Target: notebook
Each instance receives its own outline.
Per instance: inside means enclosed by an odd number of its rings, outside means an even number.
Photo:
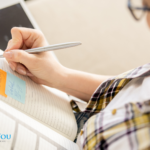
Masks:
[[[24,104],[18,101],[7,95],[7,97],[0,95],[0,150],[49,150],[79,150],[78,146],[73,142],[76,136],[77,130],[77,126],[75,118],[70,105],[70,100],[68,95],[58,90],[37,84],[33,82],[30,78],[20,75],[17,73],[12,71],[9,66],[5,59],[0,59],[0,69],[17,77],[26,82],[26,87],[25,102]]]

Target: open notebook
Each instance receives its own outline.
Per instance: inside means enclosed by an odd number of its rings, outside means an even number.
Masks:
[[[77,150],[78,146],[72,142],[75,138],[77,131],[77,126],[75,118],[71,108],[68,95],[58,90],[42,86],[35,83],[27,77],[19,75],[11,70],[8,64],[5,59],[0,59],[0,69],[10,73],[18,77],[26,82],[26,90],[25,105],[8,96],[6,98],[0,95],[0,136],[3,134],[10,136],[11,134],[11,139],[3,140],[1,137],[0,142],[0,150],[48,150]]]

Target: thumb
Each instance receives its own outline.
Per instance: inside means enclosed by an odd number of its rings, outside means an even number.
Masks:
[[[26,52],[22,50],[11,50],[13,51],[8,51],[4,52],[3,56],[9,61],[20,63],[27,67],[30,71],[31,68],[35,68],[35,65],[38,64],[34,62],[38,62],[37,59],[38,59],[35,55],[31,54],[29,54]]]
[[[19,30],[19,29],[15,27],[11,29],[11,32],[12,38],[8,43],[6,50],[6,51],[14,49],[20,49],[22,46],[23,42],[22,35]]]

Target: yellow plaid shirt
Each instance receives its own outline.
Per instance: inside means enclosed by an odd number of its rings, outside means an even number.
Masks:
[[[119,149],[128,150],[150,150],[150,99],[144,102],[130,103],[126,104],[122,107],[107,112],[103,111],[109,103],[119,92],[123,87],[133,79],[139,77],[143,77],[150,76],[150,64],[146,64],[144,65],[124,73],[118,76],[109,79],[101,84],[94,93],[91,98],[85,110],[81,112],[80,110],[74,101],[71,102],[71,105],[75,113],[78,125],[78,133],[81,132],[81,141],[82,149],[87,150],[108,150],[110,149],[115,150]],[[121,118],[108,123],[107,124],[107,119],[109,119],[108,114],[111,118],[115,117]],[[81,131],[82,128],[82,132]]]

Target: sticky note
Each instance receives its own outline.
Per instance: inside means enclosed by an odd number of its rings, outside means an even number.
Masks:
[[[10,97],[24,104],[25,103],[26,87],[26,82],[17,77],[12,74],[7,72],[6,86],[5,93]]]
[[[7,97],[7,95],[5,93],[6,81],[7,73],[4,71],[0,69],[0,95],[5,96],[3,97]]]

